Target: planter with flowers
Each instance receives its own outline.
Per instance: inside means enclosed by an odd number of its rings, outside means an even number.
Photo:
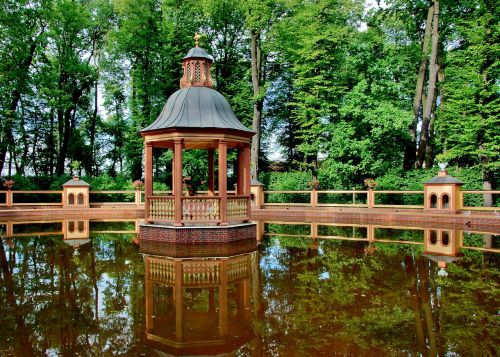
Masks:
[[[368,189],[369,191],[367,197],[367,201],[368,207],[373,208],[375,204],[375,195],[374,188],[379,184],[372,178],[368,178],[364,180],[364,184]]]
[[[12,190],[11,192],[12,187],[15,183],[15,181],[11,179],[6,179],[5,181],[4,179],[3,186],[7,189],[6,198],[6,203],[7,207],[13,206],[12,205]]]
[[[139,205],[141,202],[141,191],[145,190],[144,189],[144,182],[141,180],[136,180],[132,182],[132,185],[135,190],[135,204]]]
[[[376,179],[370,178],[368,178],[364,180],[364,184],[369,190],[373,190],[378,184],[375,180]]]

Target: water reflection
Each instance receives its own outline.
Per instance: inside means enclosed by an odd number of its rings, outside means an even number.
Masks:
[[[200,258],[193,256],[193,250],[183,246],[186,256],[181,258],[144,254],[146,281],[145,287],[146,325],[146,338],[149,345],[156,349],[176,356],[191,355],[211,355],[233,352],[255,338],[251,324],[253,302],[259,299],[251,295],[260,293],[255,278],[257,266],[257,257],[256,252],[238,254],[237,250],[231,253],[235,255]],[[244,249],[250,246],[256,247],[255,241],[238,245]],[[206,245],[205,249],[213,251],[218,248]],[[200,253],[199,245],[195,253]],[[146,250],[152,250],[150,245]]]
[[[8,236],[5,222],[0,226],[0,356],[60,355],[64,356],[139,355],[149,356],[168,355],[296,356],[374,356],[499,355],[500,261],[498,233],[465,231],[451,227],[394,227],[343,223],[318,225],[265,223],[262,244],[251,242],[214,246],[188,246],[148,243],[139,247],[134,243],[134,222],[88,222],[88,238],[67,235],[71,229],[80,235],[86,230],[66,221],[68,231],[64,236],[62,221],[12,224]],[[77,249],[64,242],[70,239],[89,239]]]
[[[0,297],[0,355],[5,356],[59,355],[64,356],[94,356],[106,354],[143,352],[144,348],[141,344],[143,329],[143,264],[136,247],[126,235],[100,234],[92,237],[91,241],[77,249],[65,243],[59,233],[32,237],[0,238],[0,262],[1,266]]]

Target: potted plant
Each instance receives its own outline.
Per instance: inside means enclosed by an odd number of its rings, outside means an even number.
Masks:
[[[376,179],[371,178],[367,178],[364,180],[364,184],[369,190],[373,190],[378,184],[375,180]]]
[[[15,181],[11,179],[6,179],[5,181],[4,179],[3,185],[7,190],[11,190],[13,185],[15,184]]]
[[[135,190],[140,191],[142,191],[144,188],[144,182],[141,180],[135,180],[134,182],[133,180],[132,186],[133,186]]]
[[[314,178],[308,182],[308,186],[313,190],[317,190],[319,187],[320,183],[318,179]]]

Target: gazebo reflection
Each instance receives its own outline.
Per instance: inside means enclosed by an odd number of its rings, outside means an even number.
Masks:
[[[233,252],[225,251],[223,256],[213,257],[214,247],[209,245],[203,248],[196,246],[196,252],[183,252],[178,250],[169,256],[144,254],[146,283],[145,288],[146,312],[146,340],[151,347],[175,356],[186,355],[212,355],[228,353],[234,351],[255,338],[251,324],[252,312],[252,302],[257,299],[251,295],[256,293],[255,270],[258,263],[255,248],[255,241],[241,244],[233,248]],[[141,247],[141,251],[158,251],[151,246]],[[184,246],[185,250],[190,251],[189,246]]]
[[[443,269],[447,268],[447,265],[459,259],[463,256],[461,249],[463,246],[463,231],[458,229],[440,229],[426,228],[424,231],[424,254],[430,259],[436,262],[439,268]]]

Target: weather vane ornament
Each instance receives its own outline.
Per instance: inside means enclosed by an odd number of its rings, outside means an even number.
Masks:
[[[199,40],[201,39],[201,35],[197,32],[196,32],[194,37],[195,43],[195,47],[199,47]]]
[[[438,164],[438,165],[441,171],[445,170],[448,164],[448,162],[441,162],[439,163]]]

